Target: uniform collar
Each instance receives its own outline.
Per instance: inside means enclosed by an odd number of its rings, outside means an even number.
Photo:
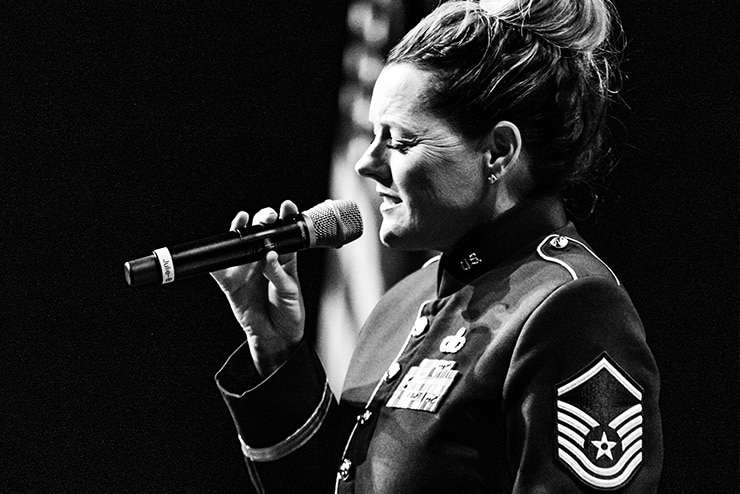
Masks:
[[[439,266],[437,287],[438,297],[448,296],[476,278],[489,271],[530,243],[564,226],[567,221],[561,200],[554,196],[541,196],[525,200],[505,212],[493,221],[476,228],[462,239],[450,253],[442,255]]]

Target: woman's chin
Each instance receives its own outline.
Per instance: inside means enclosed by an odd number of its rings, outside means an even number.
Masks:
[[[399,249],[404,249],[404,240],[407,238],[402,233],[395,230],[386,226],[384,221],[380,228],[379,235],[380,240],[383,245],[390,248]]]

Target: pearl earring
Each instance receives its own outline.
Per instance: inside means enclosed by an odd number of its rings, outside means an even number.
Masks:
[[[494,184],[498,179],[499,178],[494,175],[496,174],[492,174],[488,176],[487,179],[490,184]]]

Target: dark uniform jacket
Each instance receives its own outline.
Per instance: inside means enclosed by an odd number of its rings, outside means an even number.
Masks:
[[[305,341],[282,367],[264,381],[257,376],[247,347],[239,348],[215,377],[233,417],[256,492],[455,493],[655,492],[662,465],[662,437],[658,405],[659,377],[640,319],[617,277],[592,251],[566,219],[558,199],[542,198],[525,202],[463,240],[454,251],[405,278],[382,298],[362,329],[338,404],[326,384],[324,371],[312,347]]]

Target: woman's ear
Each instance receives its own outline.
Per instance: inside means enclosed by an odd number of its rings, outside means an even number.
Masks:
[[[490,152],[490,157],[488,165],[488,175],[493,177],[497,180],[508,171],[511,165],[518,162],[522,148],[522,141],[521,134],[518,128],[514,123],[507,121],[501,121],[495,125],[488,136],[487,142]]]

